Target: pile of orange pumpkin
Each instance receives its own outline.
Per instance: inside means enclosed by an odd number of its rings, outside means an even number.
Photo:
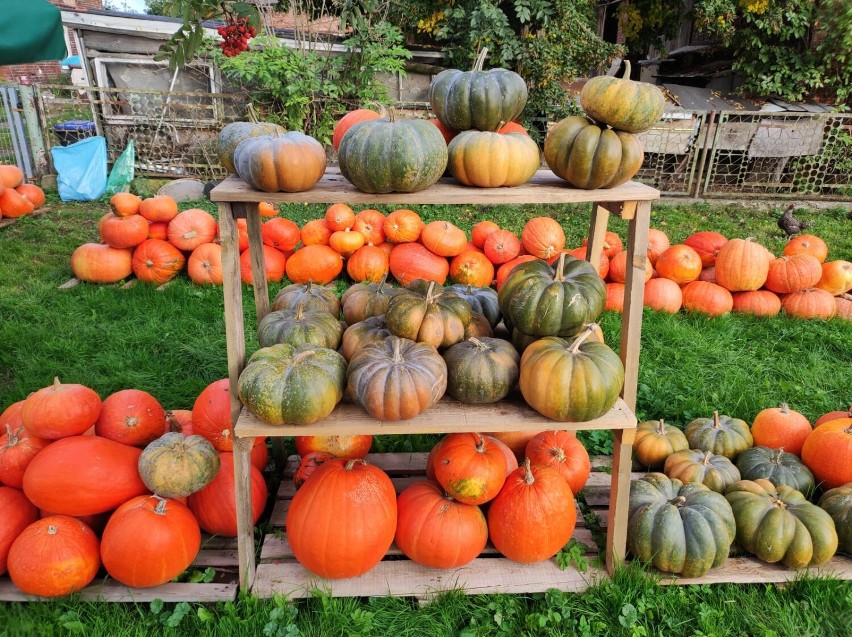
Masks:
[[[45,195],[41,188],[33,184],[23,184],[24,175],[19,167],[12,165],[0,165],[0,219],[5,218],[13,219],[27,215],[39,208],[45,203]]]
[[[301,462],[294,476],[297,491],[287,512],[287,535],[295,556],[310,572],[329,578],[355,577],[369,571],[384,557],[393,542],[410,560],[431,568],[460,568],[480,555],[489,540],[499,552],[515,562],[530,563],[551,558],[569,541],[577,521],[574,497],[584,486],[590,473],[590,459],[583,445],[569,432],[544,431],[521,434],[452,433],[440,440],[427,457],[426,479],[415,482],[396,495],[393,484],[385,472],[363,460],[371,445],[371,436],[334,436],[295,439]],[[497,436],[516,444],[515,452]]]
[[[175,578],[192,564],[201,546],[201,532],[236,537],[236,512],[228,380],[215,381],[198,395],[192,410],[166,411],[150,393],[135,389],[120,390],[103,399],[90,387],[58,381],[5,408],[0,418],[0,576],[8,572],[13,583],[26,594],[49,597],[71,594],[89,584],[102,567],[110,577],[130,587],[158,586]],[[267,491],[261,471],[268,464],[265,439],[258,439],[251,454],[253,509],[256,522],[265,506]]]

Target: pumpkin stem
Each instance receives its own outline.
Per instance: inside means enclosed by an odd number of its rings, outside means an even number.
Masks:
[[[665,435],[666,433],[666,428],[665,423],[663,419],[659,419],[658,424],[656,429],[656,433],[660,435]]]
[[[629,60],[626,59],[622,62],[624,62],[624,71],[622,75],[623,80],[624,79],[629,80],[631,75],[631,64]]]
[[[570,352],[575,355],[578,354],[580,346],[590,337],[594,330],[592,326],[596,326],[594,323],[590,323],[588,328],[582,331],[576,338],[571,345]]]
[[[154,510],[154,513],[160,515],[165,515],[166,509],[167,500],[156,494],[154,494],[154,498],[158,500],[157,504]]]
[[[47,531],[48,535],[55,535],[58,531],[57,527],[53,525],[49,525]]]
[[[399,364],[403,362],[403,358],[400,351],[401,344],[402,340],[398,338],[394,338],[393,343],[393,361],[395,364]]]
[[[673,506],[680,507],[684,505],[687,499],[683,496],[677,496],[677,497],[669,501],[669,504],[672,504]]]
[[[55,390],[59,390],[61,385],[61,383],[58,377],[58,376],[54,378],[53,389]]]
[[[252,103],[250,101],[248,104],[248,112],[250,121],[255,124],[259,123],[258,115]]]
[[[781,456],[783,452],[783,447],[774,450],[770,462],[776,464],[780,464]]]
[[[713,455],[711,451],[706,451],[704,456],[702,460],[702,464],[705,466],[709,465],[710,460]]]
[[[551,449],[551,455],[559,462],[563,463],[566,461],[566,457],[565,452],[563,448],[558,446],[556,446]]]
[[[476,438],[477,442],[476,443],[475,448],[478,453],[485,453],[485,438],[479,433],[472,433]]]
[[[469,284],[467,285],[466,294],[468,295],[472,295],[472,288],[471,284]]]
[[[488,49],[484,46],[479,52],[476,58],[473,66],[471,71],[482,71],[485,59],[488,53]]]
[[[360,458],[356,458],[352,459],[348,459],[344,466],[344,470],[351,471],[354,467],[356,463],[360,463],[362,465],[366,466],[367,462]]]
[[[434,295],[434,290],[436,283],[435,281],[430,281],[427,290],[426,295],[426,299],[427,303],[432,303],[436,299],[438,295]]]
[[[386,271],[378,283],[376,290],[376,294],[381,294],[384,287],[385,286],[388,274]]]
[[[165,416],[166,420],[169,424],[169,432],[182,433],[182,428],[174,414],[171,410],[165,410]]]
[[[789,415],[789,408],[787,403],[782,402],[780,405],[780,412],[784,415]]]
[[[394,107],[390,107],[387,112],[388,121],[391,123],[396,121],[395,120],[396,112]]]
[[[714,411],[713,414],[713,427],[714,429],[718,429],[721,427],[719,414],[718,411]]]
[[[304,292],[306,293],[310,293],[312,289],[312,281],[313,280],[309,279],[305,286],[305,288]]]
[[[477,348],[481,350],[485,350],[489,349],[489,346],[477,338],[475,337],[470,337],[468,340],[474,344]]]
[[[300,302],[297,307],[296,315],[295,318],[300,321],[303,320],[303,315],[304,303]]]
[[[778,508],[785,510],[789,507],[787,505],[779,496],[775,495],[772,504]]]
[[[529,458],[525,458],[524,465],[523,464],[524,470],[524,484],[531,485],[535,482],[534,477],[531,471],[531,464]]]
[[[554,281],[563,281],[563,270],[565,261],[566,253],[562,252],[559,257],[557,261],[556,269],[554,277]]]

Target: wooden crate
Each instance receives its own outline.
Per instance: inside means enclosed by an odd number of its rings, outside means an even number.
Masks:
[[[587,546],[586,557],[590,565],[584,573],[572,567],[561,570],[552,559],[535,564],[518,564],[500,556],[490,544],[477,559],[462,568],[445,570],[427,568],[409,561],[394,544],[380,563],[368,573],[360,577],[340,580],[327,580],[309,573],[295,560],[284,530],[287,511],[295,491],[292,476],[298,464],[298,456],[291,456],[287,462],[270,521],[277,531],[265,536],[251,593],[260,597],[283,595],[292,598],[309,597],[315,588],[337,597],[394,595],[426,599],[443,591],[460,589],[469,594],[542,592],[552,588],[578,593],[609,576],[598,558],[599,551],[590,529],[579,514],[573,539]],[[797,578],[800,573],[781,566],[769,565],[750,557],[736,557],[701,578],[684,578],[660,573],[660,583],[666,585],[708,584],[715,583],[782,583]],[[398,492],[413,482],[425,478],[426,453],[369,454],[367,460],[385,470],[390,476]],[[609,503],[611,457],[592,458],[592,472],[581,495],[597,518],[597,525],[605,528]],[[807,572],[852,580],[852,559],[838,556],[820,567],[812,568]],[[631,473],[631,479],[640,478],[642,473]]]
[[[235,538],[212,537],[203,533],[202,538],[202,548],[192,565],[193,569],[204,570],[211,566],[216,572],[214,579],[211,583],[170,582],[156,587],[140,589],[125,586],[102,573],[88,586],[78,593],[80,599],[87,601],[110,602],[148,602],[158,599],[168,602],[211,602],[234,601],[238,590],[238,559],[237,542]],[[7,576],[0,578],[0,601],[50,601],[50,599],[26,595],[19,590]]]

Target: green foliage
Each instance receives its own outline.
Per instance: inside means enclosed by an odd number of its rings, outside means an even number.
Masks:
[[[652,46],[659,51],[664,51],[664,40],[676,36],[679,30],[684,11],[683,2],[673,2],[669,0],[634,0],[629,3],[620,3],[617,12],[620,28],[623,35],[631,58],[644,58],[648,50]]]
[[[564,570],[573,564],[575,569],[579,572],[584,574],[588,569],[588,560],[584,555],[592,548],[572,538],[556,555],[555,560],[558,567],[562,570]]]
[[[479,50],[485,46],[490,50],[486,66],[510,68],[521,74],[528,83],[529,101],[522,117],[534,137],[542,137],[536,118],[546,117],[558,119],[578,112],[576,104],[567,95],[564,85],[606,64],[620,53],[620,47],[602,41],[597,35],[595,27],[595,2],[591,0],[515,0],[508,2],[493,0],[465,0],[442,2],[426,2],[422,0],[405,0],[395,5],[391,18],[414,39],[434,41],[444,47],[447,67],[470,68]]]
[[[847,100],[852,92],[852,76],[849,72],[849,62],[852,57],[852,5],[844,0],[829,0],[821,2],[810,0],[698,0],[694,5],[695,24],[698,29],[716,36],[733,50],[733,70],[743,77],[741,92],[761,96],[774,95],[790,101],[799,101],[828,89],[834,92],[839,103]],[[813,46],[816,33],[822,33],[825,38],[819,46]]]

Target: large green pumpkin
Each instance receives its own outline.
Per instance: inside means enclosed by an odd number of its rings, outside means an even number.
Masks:
[[[587,341],[592,332],[586,331],[571,342],[558,337],[547,337],[537,340],[526,347],[521,358],[519,385],[521,393],[528,404],[544,416],[562,422],[583,422],[592,420],[606,414],[615,404],[624,384],[624,369],[621,359],[605,343]]]
[[[529,336],[573,336],[586,324],[594,322],[603,310],[606,302],[606,286],[590,262],[561,254],[554,270],[543,260],[531,261],[517,265],[505,280],[498,293],[499,307],[515,328]]]
[[[339,320],[324,310],[305,310],[303,304],[299,304],[295,310],[285,310],[273,311],[264,316],[258,325],[257,336],[260,347],[266,347],[280,343],[286,343],[296,346],[306,343],[337,350],[343,333],[343,329]]]
[[[467,301],[474,312],[484,315],[492,328],[496,327],[501,318],[497,291],[490,287],[478,287],[462,284],[454,284],[444,288]]]
[[[783,484],[809,495],[813,492],[815,485],[814,477],[810,470],[802,463],[796,455],[785,452],[781,449],[772,449],[767,447],[759,446],[744,450],[737,458],[736,464],[742,475],[742,478],[747,480],[766,479],[776,486]]]
[[[292,424],[311,424],[329,415],[343,396],[346,380],[346,362],[342,355],[330,349],[308,344],[295,347],[288,344],[279,344],[257,350],[250,358],[238,381],[238,394],[243,404],[262,421],[273,425]]]
[[[834,520],[839,540],[839,550],[852,557],[852,483],[848,483],[840,487],[837,487],[826,492],[819,500],[819,506],[825,510]]]
[[[468,404],[486,404],[496,402],[507,396],[517,383],[519,375],[519,355],[513,346],[505,340],[485,337],[467,339],[452,346],[443,354],[447,367],[447,393],[461,402]]]
[[[736,533],[733,511],[724,496],[698,483],[683,484],[680,480],[670,479],[662,473],[650,473],[632,483],[630,492],[627,536],[628,550],[641,561],[650,563],[659,570],[689,577],[700,577],[726,561]]]
[[[612,188],[628,181],[639,171],[644,159],[644,152],[640,140],[632,134],[602,127],[583,117],[569,116],[557,123],[550,131],[545,139],[544,150],[545,161],[554,174],[580,189]]]
[[[316,139],[296,130],[279,135],[244,139],[234,151],[234,165],[238,176],[254,189],[269,192],[301,192],[311,189],[325,172],[327,160],[324,148]]]
[[[631,69],[629,61],[625,61],[625,69],[622,79],[611,76],[597,76],[587,81],[580,93],[580,104],[588,116],[617,130],[629,133],[640,133],[648,129],[659,121],[664,109],[665,100],[661,90],[655,85],[643,82],[636,82],[629,79]]]
[[[305,310],[324,310],[336,318],[340,316],[341,302],[332,289],[309,281],[305,284],[291,284],[281,289],[276,295],[271,306],[271,310],[294,310],[301,304]]]
[[[385,315],[390,299],[404,291],[385,282],[388,275],[384,275],[379,283],[358,283],[348,288],[343,294],[341,298],[344,319],[349,327],[370,317]]]
[[[827,562],[836,552],[838,545],[838,537],[833,520],[827,512],[808,501],[802,493],[786,485],[775,486],[767,480],[759,479],[754,481],[742,480],[730,486],[725,496],[733,510],[737,528],[737,542],[744,550],[769,563],[781,562],[790,568],[802,568]]]
[[[693,449],[688,449],[674,452],[664,462],[664,473],[672,479],[677,479],[685,483],[700,483],[720,494],[724,493],[727,487],[741,479],[740,472],[730,459],[720,455]]]
[[[416,416],[436,403],[445,393],[447,381],[447,369],[444,360],[433,346],[393,336],[382,341],[365,346],[351,359],[347,372],[347,395],[376,419],[384,421],[406,420]]]
[[[230,173],[236,172],[233,158],[234,152],[239,143],[245,139],[252,137],[259,137],[285,133],[286,129],[277,124],[262,122],[240,122],[229,123],[219,132],[217,147],[217,153],[219,161]]]
[[[423,119],[396,120],[392,109],[388,117],[359,122],[349,129],[341,142],[338,152],[339,167],[343,175],[360,190],[369,193],[414,192],[428,188],[442,176],[447,164],[447,149],[445,139],[434,125]]]
[[[138,472],[145,486],[153,493],[162,497],[173,498],[187,497],[203,488],[214,479],[219,470],[220,464],[219,453],[208,440],[199,435],[186,436],[176,432],[169,432],[146,446],[138,460]]]
[[[455,69],[446,69],[433,78],[429,92],[429,101],[435,115],[445,126],[458,131],[474,129],[481,131],[495,131],[520,115],[526,105],[528,94],[526,83],[522,77],[515,72],[499,68],[482,71],[487,50],[483,48],[470,71],[462,71]]]
[[[467,301],[450,292],[446,292],[441,285],[431,281],[427,282],[419,279],[413,282],[401,293],[392,298],[385,314],[385,321],[391,333],[402,338],[429,344],[435,347],[448,347],[463,340],[466,328],[472,318],[472,310]]]
[[[690,448],[705,451],[710,451],[718,455],[722,455],[735,461],[739,454],[753,446],[753,438],[748,425],[745,421],[725,415],[720,416],[715,410],[712,418],[699,418],[690,422],[684,430]]]

